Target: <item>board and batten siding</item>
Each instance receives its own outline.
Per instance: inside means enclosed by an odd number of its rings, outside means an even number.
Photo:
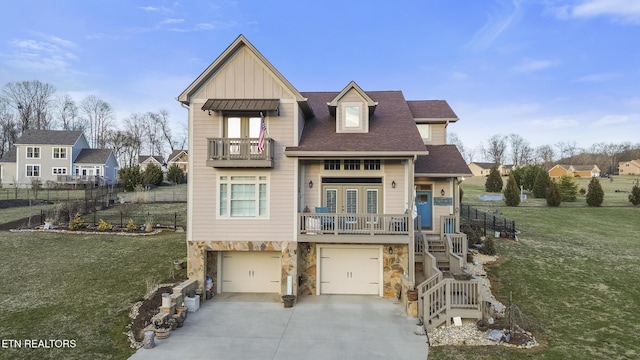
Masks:
[[[250,99],[254,98],[259,99],[294,99],[294,96],[254,54],[246,48],[239,51],[215,74],[211,78],[198,92],[194,97],[198,99]]]
[[[430,134],[431,138],[427,141],[424,142],[429,145],[442,145],[447,143],[446,134],[446,128],[445,124],[430,124]]]
[[[189,180],[193,182],[191,223],[192,229],[192,240],[229,241],[293,241],[292,222],[295,203],[293,188],[297,185],[294,174],[295,159],[286,158],[283,154],[287,139],[292,143],[295,136],[292,125],[295,104],[290,102],[280,105],[280,116],[267,116],[265,120],[268,128],[269,136],[275,140],[274,159],[274,167],[270,169],[220,169],[206,166],[208,138],[220,137],[222,116],[207,115],[204,111],[194,116],[194,132],[190,155],[193,162],[193,173]],[[217,198],[218,178],[222,175],[266,175],[268,179],[268,218],[217,218]]]

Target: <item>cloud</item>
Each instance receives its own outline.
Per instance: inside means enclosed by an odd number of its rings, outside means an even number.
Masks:
[[[160,22],[160,25],[169,24],[173,24],[182,23],[186,20],[185,19],[169,18],[170,19],[166,19]]]
[[[632,0],[584,0],[574,5],[568,5],[552,8],[552,10],[559,19],[583,18],[609,17],[616,21],[640,25],[640,2]]]
[[[6,64],[15,68],[25,69],[31,71],[66,71],[70,66],[70,61],[77,59],[77,55],[70,51],[78,46],[74,42],[51,35],[40,33],[35,33],[36,39],[15,39],[9,42],[12,47],[11,51],[3,55]]]
[[[591,82],[595,83],[604,82],[611,80],[620,76],[620,74],[614,73],[597,73],[595,74],[591,74],[580,77],[575,80],[575,81],[580,82]]]
[[[513,68],[519,72],[532,72],[542,70],[556,65],[556,61],[544,59],[526,59],[520,64]]]
[[[145,6],[143,7],[139,7],[139,9],[140,9],[147,12],[156,12],[171,13],[172,11],[171,9],[164,7]]]
[[[612,125],[613,124],[618,124],[627,122],[631,119],[629,115],[607,115],[598,120],[599,121],[594,122],[592,126],[596,127]]]
[[[477,31],[471,40],[467,45],[467,47],[479,50],[485,50],[504,32],[509,28],[516,19],[520,17],[521,11],[520,0],[511,0],[511,6],[503,4],[509,13],[496,15],[488,14],[488,19],[484,26]]]
[[[559,129],[573,127],[579,124],[576,120],[568,118],[558,117],[547,119],[539,119],[531,121],[531,125],[538,126],[550,129]]]

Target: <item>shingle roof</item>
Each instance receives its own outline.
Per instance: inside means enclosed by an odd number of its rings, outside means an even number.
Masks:
[[[141,163],[150,158],[151,158],[155,159],[158,163],[163,164],[164,162],[164,160],[162,156],[154,155],[155,156],[149,155],[139,155],[138,159],[138,163]]]
[[[81,150],[76,159],[74,163],[91,164],[105,164],[109,156],[113,152],[109,149],[90,149],[86,148]]]
[[[419,152],[424,151],[424,144],[415,124],[413,116],[401,91],[373,91],[365,93],[373,100],[378,102],[375,113],[369,118],[369,133],[336,133],[336,117],[331,116],[327,105],[339,92],[305,92],[300,94],[308,98],[308,102],[316,117],[306,120],[299,146],[295,147],[287,147],[286,151],[339,151],[350,152],[369,151],[402,152]]]
[[[573,169],[576,171],[590,171],[594,169],[595,167],[595,165],[572,165]]]
[[[17,151],[14,145],[9,149],[8,153],[7,151],[1,159],[0,157],[0,162],[7,163],[15,163],[17,160]]]
[[[447,144],[445,145],[427,145],[425,146],[429,154],[425,156],[418,156],[414,166],[415,174],[438,174],[454,176],[455,175],[473,175],[462,156],[455,145],[451,144]]]
[[[176,150],[172,151],[172,152],[167,159],[168,162],[173,160],[179,155],[184,152],[184,153],[188,153],[188,151],[183,149],[179,149],[181,150]]]
[[[457,121],[458,117],[445,100],[409,100],[407,103],[415,119],[416,118],[441,119],[447,119],[453,121]]]
[[[473,162],[469,164],[474,164],[483,169],[490,169],[498,166],[494,163],[486,162]]]
[[[22,135],[15,143],[17,145],[74,145],[83,132],[79,131],[55,130],[38,130],[33,129],[29,130],[26,130]]]

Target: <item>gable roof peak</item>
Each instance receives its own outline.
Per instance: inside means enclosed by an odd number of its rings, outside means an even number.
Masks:
[[[367,102],[367,106],[374,107],[379,104],[373,100],[356,82],[352,80],[339,94],[330,101],[327,105],[331,107],[336,107],[341,98],[345,96],[349,91],[354,90]]]

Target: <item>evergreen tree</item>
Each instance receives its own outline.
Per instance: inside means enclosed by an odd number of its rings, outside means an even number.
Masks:
[[[556,207],[560,206],[560,205],[562,201],[562,197],[559,186],[558,185],[554,179],[552,182],[551,180],[547,189],[546,196],[547,205],[549,206]]]
[[[184,182],[184,172],[178,165],[174,164],[169,167],[169,169],[167,175],[167,180],[176,184],[180,184]]]
[[[602,205],[604,198],[604,192],[598,178],[592,177],[589,183],[586,197],[586,201],[589,206],[594,207],[598,207]]]
[[[485,191],[490,192],[500,192],[502,191],[503,183],[501,176],[497,168],[498,167],[493,167],[490,171],[490,172],[485,183]]]
[[[562,175],[559,180],[559,186],[562,197],[562,202],[575,202],[577,198],[578,194],[578,187],[579,187],[577,183],[573,177],[569,175]]]
[[[133,191],[137,185],[142,184],[143,182],[142,171],[141,173],[140,168],[138,165],[134,165],[134,166],[122,168],[119,172],[120,181],[123,187],[126,191]]]
[[[510,173],[504,192],[504,200],[507,206],[511,206],[514,207],[519,205],[521,200],[520,197],[520,192],[514,176]]]
[[[164,177],[161,167],[152,163],[147,165],[143,174],[143,178],[144,184],[161,185]]]
[[[551,180],[548,174],[548,172],[543,169],[538,167],[538,172],[535,178],[535,181],[532,189],[534,198],[545,198],[547,195],[547,190],[549,187]]]
[[[544,170],[540,167],[536,165],[529,165],[524,167],[522,181],[517,184],[525,189],[529,191],[533,190],[536,178],[539,172]]]
[[[639,205],[640,203],[640,186],[638,183],[638,181],[636,181],[636,183],[633,187],[629,196],[629,201],[634,205]]]

